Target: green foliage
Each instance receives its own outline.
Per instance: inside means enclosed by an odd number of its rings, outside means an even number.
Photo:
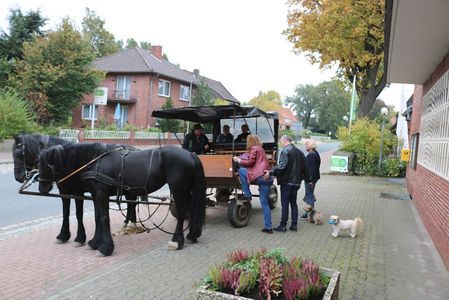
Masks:
[[[191,102],[192,106],[206,106],[213,105],[214,102],[213,93],[208,84],[203,78],[197,85],[195,89],[193,91],[193,96]]]
[[[6,138],[10,138],[21,133],[27,133],[35,131],[37,129],[37,125],[34,120],[35,119],[31,109],[29,103],[21,97],[18,93],[11,90],[0,90],[0,140]]]
[[[406,163],[401,161],[399,157],[394,157],[392,158],[388,158],[383,162],[382,167],[382,175],[388,177],[405,177],[406,167]]]
[[[26,42],[32,41],[35,36],[43,36],[44,33],[42,29],[46,22],[48,20],[42,16],[39,10],[35,11],[31,10],[24,15],[20,9],[11,9],[8,17],[9,29],[9,33],[6,33],[3,29],[0,35],[0,58],[6,58],[6,60],[19,59],[23,58],[23,43]]]
[[[254,106],[264,111],[275,111],[279,109],[282,105],[282,101],[279,93],[275,91],[271,90],[267,92],[260,92],[258,96],[251,99],[248,104],[252,106]]]
[[[151,47],[151,43],[147,41],[141,41],[140,44],[140,48],[149,50]]]
[[[104,77],[104,73],[92,70],[90,66],[95,57],[90,45],[74,27],[68,19],[64,19],[62,23],[55,31],[51,31],[47,36],[38,38],[33,41],[24,43],[24,59],[16,62],[16,74],[13,79],[15,86],[33,103],[40,124],[47,124],[53,119],[56,125],[64,123],[71,114],[73,108],[77,106],[84,95],[93,91],[99,84]]]
[[[138,46],[138,42],[133,38],[129,38],[126,40],[126,44],[125,48],[131,48],[136,47]]]
[[[122,130],[127,131],[138,131],[139,128],[138,127],[133,125],[133,124],[128,123],[126,124],[125,125]]]
[[[344,82],[352,82],[355,75],[357,80],[357,90],[361,100],[359,114],[367,117],[376,98],[386,85],[386,74],[384,74],[384,34],[385,0],[360,0],[356,1],[350,0],[288,0],[289,9],[288,18],[288,28],[284,33],[292,44],[296,52],[305,54],[312,63],[318,63],[323,69],[337,66],[339,78]]]
[[[304,128],[308,128],[311,116],[315,111],[319,103],[320,99],[316,91],[316,87],[312,85],[309,84],[305,85],[298,85],[295,89],[295,95],[287,97],[285,101],[287,105],[291,105],[297,116],[299,120],[301,120]]]
[[[214,106],[227,105],[231,104],[230,103],[229,101],[222,99],[215,99],[213,103]]]
[[[304,129],[303,129],[300,134],[301,137],[306,139],[310,139],[310,134],[311,134],[310,130]]]
[[[338,129],[337,136],[342,142],[342,150],[355,153],[356,155],[355,165],[356,173],[369,175],[376,174],[380,148],[381,130],[379,125],[377,122],[368,120],[368,118],[364,118],[357,120],[352,124],[350,133],[347,127],[341,127]],[[384,132],[383,157],[387,157],[393,153],[396,142],[395,136],[390,131],[386,130]]]
[[[82,21],[82,31],[83,35],[89,42],[96,57],[100,57],[114,53],[120,50],[116,42],[113,34],[108,31],[104,28],[105,23],[106,22],[96,15],[95,11],[92,11],[88,8],[86,8],[86,14]]]
[[[335,134],[339,126],[343,126],[344,124],[343,116],[345,116],[349,110],[350,104],[350,94],[342,88],[339,82],[335,81],[327,81],[319,84],[316,88],[316,92],[319,98],[318,104],[316,108],[316,112],[319,129],[327,133],[330,131]]]
[[[369,117],[370,120],[376,120],[379,124],[382,120],[381,109],[384,107],[388,108],[389,113],[388,115],[388,119],[396,115],[395,107],[392,105],[387,105],[384,101],[380,99],[376,99],[370,112]]]
[[[290,137],[293,141],[297,139],[297,135],[296,135],[295,131],[294,131],[290,129],[286,129],[286,130],[281,131],[279,136],[283,136],[286,135]]]
[[[161,131],[164,132],[178,132],[180,126],[180,122],[178,120],[168,119],[160,119],[159,122],[159,126]],[[166,100],[166,101],[162,107],[161,108],[165,110],[172,109],[174,108],[173,102],[170,96]]]

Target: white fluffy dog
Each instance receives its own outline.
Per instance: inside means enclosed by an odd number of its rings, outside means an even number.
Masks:
[[[340,217],[339,217],[335,215],[331,215],[329,220],[328,223],[332,225],[333,229],[332,236],[337,237],[338,237],[339,234],[341,230],[345,230],[349,229],[351,230],[351,234],[350,234],[352,238],[355,238],[358,233],[362,230],[363,226],[363,222],[361,218],[356,218],[352,220],[340,220]]]

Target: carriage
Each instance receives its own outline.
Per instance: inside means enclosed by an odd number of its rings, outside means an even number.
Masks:
[[[208,134],[210,142],[210,150],[207,154],[199,155],[206,177],[206,186],[208,190],[208,202],[209,206],[222,205],[227,205],[227,213],[229,222],[236,227],[242,227],[247,225],[250,219],[252,210],[251,202],[239,200],[238,195],[241,185],[237,173],[238,166],[232,160],[233,156],[238,156],[246,152],[246,143],[238,143],[233,139],[232,143],[220,143],[216,142],[223,126],[228,125],[235,137],[243,123],[248,125],[251,133],[259,136],[263,143],[263,147],[272,166],[276,165],[276,157],[279,122],[277,112],[268,113],[254,107],[231,105],[221,105],[219,106],[206,106],[190,107],[153,111],[152,116],[159,119],[173,119],[204,124],[212,134]],[[269,202],[272,209],[276,207],[278,199],[278,191],[276,185],[272,185],[270,189]],[[176,216],[176,208],[171,205],[171,212]],[[253,198],[259,196],[253,194]]]

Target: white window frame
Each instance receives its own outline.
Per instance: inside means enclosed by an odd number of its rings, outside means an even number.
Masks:
[[[179,100],[189,102],[190,100],[190,87],[186,85],[180,85]],[[182,89],[185,88],[187,89],[187,98],[182,98]]]
[[[93,110],[94,109],[92,109],[94,105],[92,104],[83,104],[82,107],[81,118],[84,120],[92,120]],[[94,120],[98,120],[98,116],[99,112],[98,106],[95,106],[95,116]],[[87,107],[89,110],[89,117],[85,118],[84,115],[84,111]]]
[[[171,91],[171,82],[167,80],[159,79],[158,90],[158,95],[164,97],[168,97],[166,98],[170,97]],[[168,84],[168,94],[163,94],[159,93],[161,83],[163,83],[164,84],[164,88],[165,90],[165,85],[167,82]]]

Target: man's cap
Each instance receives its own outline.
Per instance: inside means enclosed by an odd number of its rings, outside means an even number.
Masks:
[[[202,129],[204,128],[201,126],[202,125],[198,123],[193,126],[193,130]]]

